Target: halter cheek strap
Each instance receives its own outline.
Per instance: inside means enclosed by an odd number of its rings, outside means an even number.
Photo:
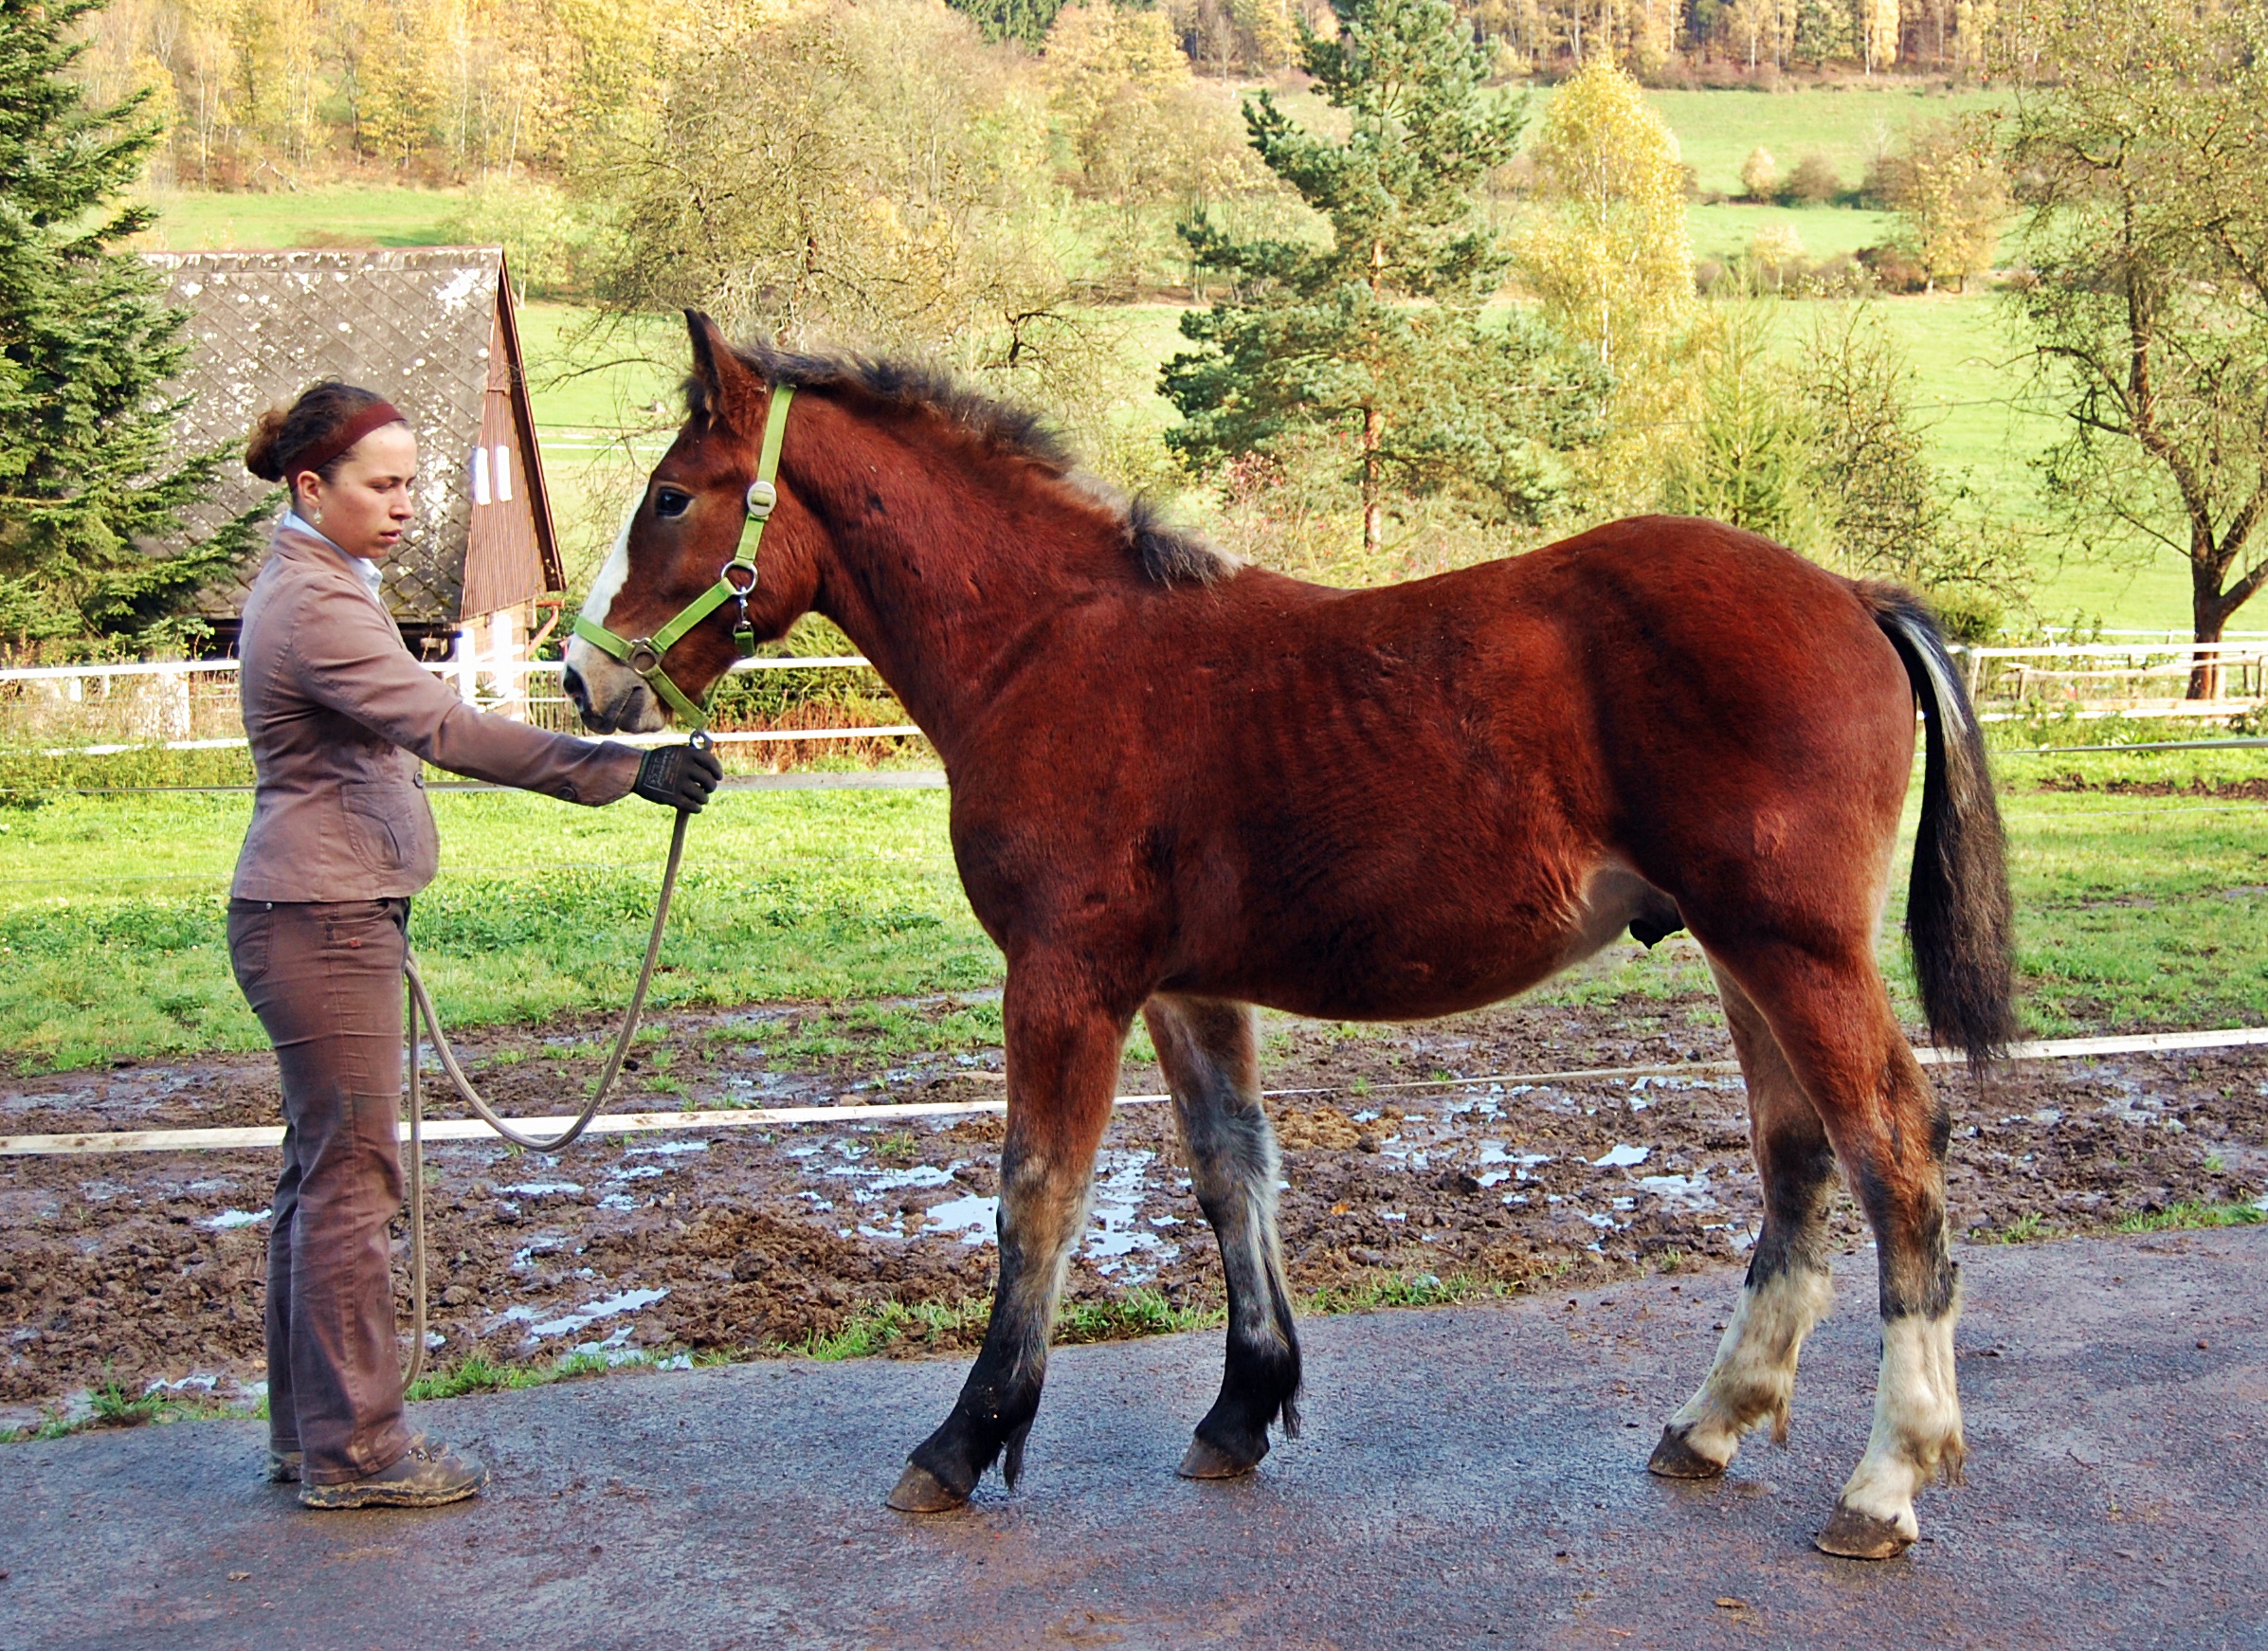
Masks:
[[[746,517],[735,556],[725,564],[716,583],[649,636],[627,640],[585,616],[576,617],[572,633],[628,667],[693,730],[701,730],[707,721],[707,702],[697,703],[677,687],[662,666],[669,649],[729,601],[738,605],[733,634],[736,658],[753,654],[755,643],[747,605],[759,578],[757,559],[763,532],[777,501],[776,477],[793,388],[783,384],[772,388],[756,473],[745,495]]]

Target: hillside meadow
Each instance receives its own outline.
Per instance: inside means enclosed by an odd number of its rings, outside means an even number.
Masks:
[[[683,336],[673,317],[593,328],[594,316],[569,305],[535,302],[522,312],[548,471],[553,484],[572,587],[586,583],[619,520],[620,504],[664,444],[683,365]],[[1927,419],[1939,465],[2000,517],[2025,524],[2041,517],[2034,459],[2059,433],[2056,416],[2024,404],[2022,352],[1990,293],[1882,299],[1878,308],[1914,366],[1915,401]],[[1814,151],[1831,160],[1847,190],[1857,190],[1871,159],[1914,122],[1950,118],[1989,104],[1988,94],[1890,84],[1765,91],[1653,92],[1705,194],[1737,195],[1741,163],[1760,145],[1787,171]],[[271,194],[164,191],[152,245],[178,248],[444,245],[468,236],[469,194],[463,190],[336,185]],[[2186,631],[2187,575],[2173,558],[2119,566],[2064,558],[2045,537],[2036,551],[2032,615],[2041,621]],[[1765,230],[1790,229],[1814,262],[1883,243],[1895,229],[1890,214],[1848,206],[1786,207],[1731,199],[1692,205],[1688,223],[1696,260],[1733,261]],[[1145,302],[1105,311],[1130,385],[1142,387],[1127,415],[1167,425],[1174,415],[1154,390],[1156,366],[1180,347],[1177,305]],[[1782,348],[1798,349],[1824,304],[1798,299],[1773,306]],[[1533,95],[1531,130],[1550,96]]]

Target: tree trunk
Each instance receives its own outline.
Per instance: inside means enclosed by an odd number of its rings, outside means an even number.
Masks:
[[[2221,591],[2219,572],[2201,560],[2192,559],[2192,603],[2194,640],[2199,645],[2219,644],[2222,640],[2229,609]],[[2194,655],[2186,697],[2192,700],[2211,700],[2220,698],[2221,669],[2218,655]]]
[[[1383,510],[1379,453],[1382,440],[1383,418],[1378,407],[1372,404],[1364,406],[1362,487],[1364,548],[1366,562],[1377,557],[1383,551]]]

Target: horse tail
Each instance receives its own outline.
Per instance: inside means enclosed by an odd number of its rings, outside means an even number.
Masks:
[[[2013,911],[2005,866],[2005,841],[1980,724],[1934,617],[1914,592],[1887,584],[1860,583],[1857,592],[1901,659],[1924,717],[1926,758],[1922,802],[1911,876],[1906,927],[1925,1016],[1934,1038],[1963,1049],[1973,1070],[2005,1050],[2017,1032],[2013,1007]]]

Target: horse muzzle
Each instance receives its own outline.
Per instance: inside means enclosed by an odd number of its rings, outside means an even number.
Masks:
[[[657,697],[636,674],[577,638],[569,644],[562,677],[562,689],[577,710],[584,726],[598,734],[659,732],[667,722]]]

